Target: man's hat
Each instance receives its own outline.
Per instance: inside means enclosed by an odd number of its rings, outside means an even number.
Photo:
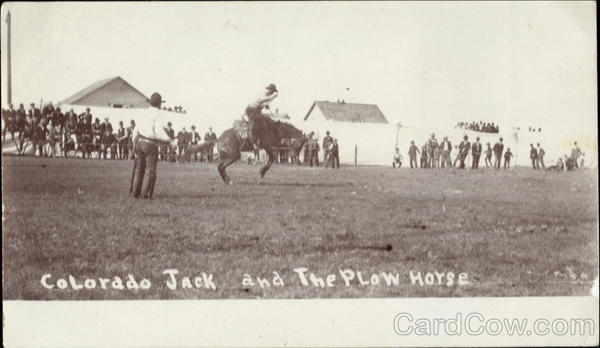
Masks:
[[[480,137],[476,137],[476,140],[479,141],[480,139]]]
[[[279,92],[276,87],[275,84],[272,83],[270,84],[265,88],[271,90],[272,90],[276,92]]]
[[[162,96],[158,93],[156,92],[152,94],[149,100],[147,100],[151,105],[156,107],[160,107],[161,104],[165,102],[166,101],[162,100]]]
[[[90,111],[90,108],[88,107],[87,106],[86,111]]]
[[[466,135],[464,135],[463,139],[467,140],[468,138],[468,136]]]
[[[503,141],[503,138],[501,137],[498,139],[501,141]]]
[[[196,129],[195,125],[193,125],[192,124],[191,129]]]
[[[167,122],[167,126],[170,126],[168,127],[172,126],[172,124],[169,120],[169,122]]]

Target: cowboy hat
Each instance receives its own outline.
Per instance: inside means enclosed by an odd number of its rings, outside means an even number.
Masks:
[[[159,107],[160,107],[161,104],[165,102],[165,100],[162,100],[162,96],[158,93],[156,92],[151,95],[150,99],[147,99],[147,103],[148,101],[152,106]]]
[[[265,88],[271,90],[272,90],[276,92],[279,92],[276,87],[275,84],[272,83],[270,84]]]

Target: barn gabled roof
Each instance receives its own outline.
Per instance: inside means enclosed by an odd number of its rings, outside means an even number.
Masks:
[[[304,119],[306,121],[316,106],[320,109],[326,120],[337,121],[363,123],[389,123],[377,105],[373,104],[366,104],[322,101],[315,101],[312,105]]]
[[[93,93],[99,90],[103,87],[116,80],[120,80],[145,99],[149,99],[145,95],[134,87],[129,83],[119,76],[115,76],[117,77],[113,77],[97,81],[88,86],[71,96],[62,101],[62,104],[75,104],[80,100]]]

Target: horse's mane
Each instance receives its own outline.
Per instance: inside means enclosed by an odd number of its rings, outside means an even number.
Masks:
[[[304,136],[302,131],[301,131],[292,125],[288,123],[279,121],[280,120],[274,120],[268,116],[264,116],[261,118],[265,124],[265,128],[269,129],[269,128],[274,130],[280,138],[300,138]]]

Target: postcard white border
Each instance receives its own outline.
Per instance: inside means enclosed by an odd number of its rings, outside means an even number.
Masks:
[[[387,346],[563,346],[567,345],[588,346],[598,345],[598,319],[599,303],[597,297],[582,297],[431,298],[374,299],[238,300],[122,301],[4,301],[4,341],[6,347],[158,347],[187,347],[210,346],[216,347],[249,346],[273,347],[278,346]],[[486,334],[474,335],[449,336],[442,333],[436,336],[399,335],[394,329],[394,318],[400,313],[409,313],[415,318],[453,318],[459,313],[479,313],[486,318],[512,318],[534,320],[538,318],[563,319],[592,318],[594,322],[593,335],[583,336],[534,335],[510,336],[504,333],[494,337]]]

